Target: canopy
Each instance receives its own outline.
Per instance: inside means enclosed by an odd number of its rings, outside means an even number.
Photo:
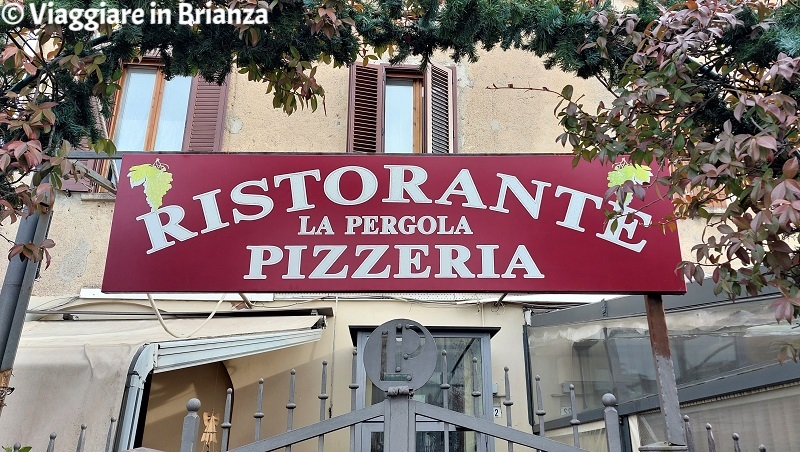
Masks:
[[[85,450],[104,451],[110,418],[119,416],[125,392],[140,389],[148,375],[139,372],[160,372],[225,360],[316,341],[321,337],[321,330],[313,328],[321,321],[321,316],[297,316],[214,318],[190,338],[178,339],[168,334],[156,320],[112,320],[40,321],[27,322],[24,328],[11,382],[15,390],[7,399],[0,420],[0,446],[9,446],[17,442],[33,446],[33,450],[46,450],[50,432],[58,433],[56,449],[75,448],[82,423],[87,425]],[[205,319],[167,319],[168,327],[177,334],[189,333],[198,328]],[[125,408],[138,410],[140,399],[127,395]],[[120,422],[135,423],[138,413],[133,416],[126,415],[124,410]]]

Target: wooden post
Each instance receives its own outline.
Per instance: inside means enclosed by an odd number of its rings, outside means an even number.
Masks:
[[[650,294],[645,295],[646,313],[652,352],[654,357],[658,395],[661,409],[666,425],[666,442],[643,446],[639,451],[683,451],[687,450],[686,442],[683,430],[683,423],[680,413],[680,409],[673,363],[670,348],[664,308],[661,295]]]

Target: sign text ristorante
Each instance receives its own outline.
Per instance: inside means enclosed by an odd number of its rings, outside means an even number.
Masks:
[[[682,292],[684,283],[673,271],[679,259],[676,234],[647,227],[670,211],[669,202],[648,200],[646,209],[628,201],[615,227],[607,223],[603,211],[617,204],[603,205],[602,196],[608,186],[608,174],[615,169],[589,164],[572,172],[568,156],[312,156],[240,155],[126,155],[122,169],[131,181],[120,186],[103,289],[107,291],[431,291],[616,292]]]

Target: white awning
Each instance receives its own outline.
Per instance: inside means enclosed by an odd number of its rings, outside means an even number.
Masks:
[[[75,447],[82,423],[87,425],[85,450],[104,451],[110,417],[119,417],[123,396],[127,394],[120,422],[135,425],[140,402],[140,392],[149,373],[166,371],[225,360],[316,341],[321,337],[321,329],[311,329],[325,318],[315,315],[311,316],[240,317],[212,319],[191,338],[177,339],[166,333],[157,320],[113,320],[43,321],[27,322],[24,328],[11,382],[15,390],[6,400],[7,405],[0,420],[0,446],[19,443],[33,446],[33,450],[46,450],[50,432],[58,433],[57,448]],[[166,319],[169,328],[177,334],[188,333],[198,328],[205,319]]]

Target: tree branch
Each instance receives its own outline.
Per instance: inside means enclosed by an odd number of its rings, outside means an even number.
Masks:
[[[42,72],[44,72],[42,68],[38,68],[35,74],[32,74],[27,76],[12,86],[5,94],[9,92],[13,92],[17,94],[23,89],[28,86],[40,77]],[[109,35],[103,35],[96,38],[92,39],[87,42],[86,48],[92,48],[110,41],[114,35],[118,34],[118,31],[114,31]],[[45,65],[48,69],[58,64],[58,63],[63,57],[54,58],[49,64]]]

